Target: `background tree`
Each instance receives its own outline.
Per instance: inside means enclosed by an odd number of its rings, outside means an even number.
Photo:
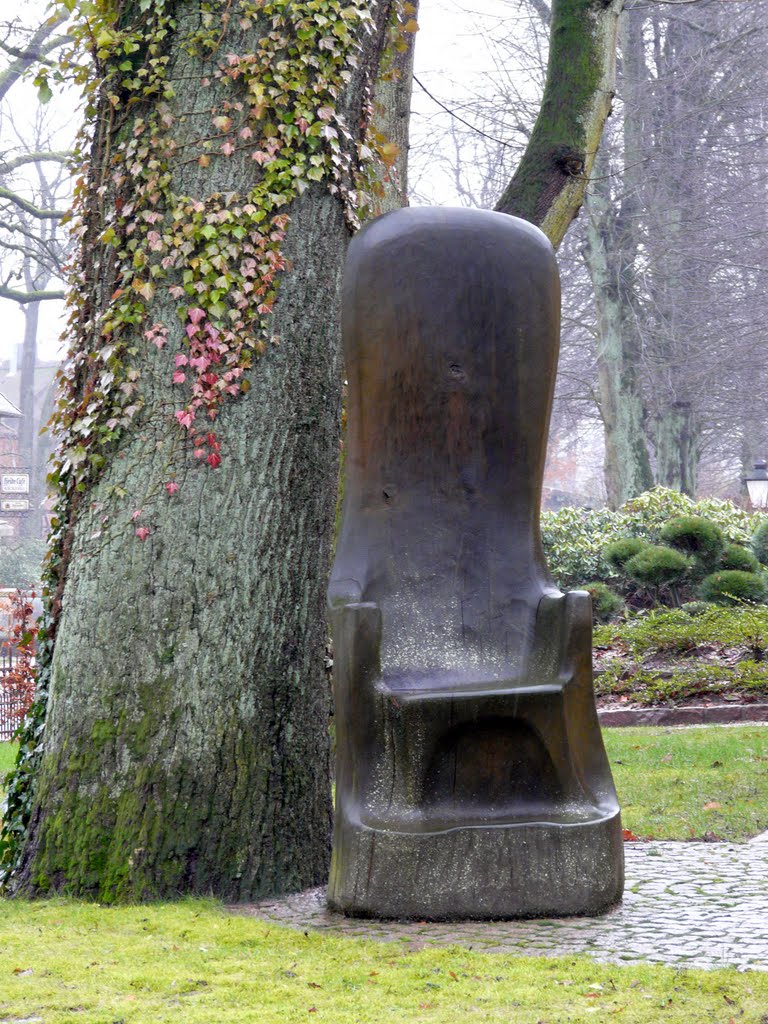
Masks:
[[[602,334],[601,357],[614,352],[615,368],[601,385],[601,411],[609,406],[612,387],[621,408],[635,411],[614,435],[606,426],[607,479],[614,504],[636,493],[652,465],[656,482],[693,494],[702,458],[721,458],[726,445],[738,457],[738,421],[751,404],[744,370],[754,361],[754,346],[744,313],[757,314],[754,287],[760,276],[765,233],[753,215],[766,204],[764,176],[754,174],[754,162],[762,146],[764,55],[768,46],[765,3],[724,5],[703,0],[683,10],[660,5],[631,5],[626,14],[622,33],[620,90],[623,116],[617,145],[605,147],[605,176],[596,182],[588,199],[590,238],[607,238],[613,264],[607,290],[596,281],[598,246],[589,245],[587,258],[599,305],[615,295],[618,328]],[[727,409],[736,421],[729,429]]]
[[[764,1],[724,3],[700,0],[694,4],[630,3],[621,24],[616,109],[608,126],[585,198],[585,210],[561,251],[564,303],[563,355],[553,424],[560,433],[582,434],[598,416],[604,439],[606,492],[614,506],[657,482],[686,491],[695,491],[702,464],[712,486],[715,474],[728,473],[734,486],[740,471],[766,444],[762,380],[764,362],[756,352],[764,302],[765,176],[760,171],[765,143],[765,55],[768,48],[768,10]],[[451,172],[460,201],[473,203],[500,195],[505,175],[525,140],[519,126],[535,95],[519,88],[525,69],[533,66],[532,87],[540,80],[540,55],[546,54],[547,5],[531,0],[513,0],[508,6],[517,31],[488,33],[497,69],[482,103],[473,95],[449,105],[464,121],[454,118],[446,131]]]
[[[45,493],[45,465],[50,447],[39,434],[45,422],[45,403],[39,403],[36,394],[36,369],[38,358],[38,338],[41,303],[64,299],[64,287],[57,286],[64,276],[65,243],[59,226],[68,192],[68,176],[65,169],[65,157],[39,145],[30,147],[20,142],[21,155],[6,160],[4,180],[11,186],[6,192],[12,197],[0,202],[0,261],[3,279],[0,289],[0,297],[17,303],[24,313],[24,327],[21,348],[18,406],[22,414],[19,424],[17,450],[21,465],[30,469],[30,501],[32,509],[36,509]],[[40,526],[37,516],[31,515],[20,522],[21,534],[38,535]],[[15,182],[9,165],[18,173],[23,169],[28,174],[24,182]]]
[[[69,38],[58,31],[65,19],[57,15],[31,30],[16,20],[0,26],[0,54],[6,58],[6,66],[0,73],[0,135],[3,144],[0,153],[0,300],[15,303],[24,315],[20,352],[17,402],[21,412],[16,450],[20,465],[30,470],[30,506],[36,511],[44,493],[45,462],[49,448],[38,436],[45,420],[36,392],[36,373],[41,303],[63,300],[65,244],[59,225],[69,200],[69,177],[65,168],[68,154],[54,145],[52,123],[45,107],[39,108],[29,129],[19,130],[15,114],[24,74],[43,61],[52,60]],[[35,512],[19,520],[20,535],[39,535],[41,523]],[[8,336],[8,345],[16,343]]]

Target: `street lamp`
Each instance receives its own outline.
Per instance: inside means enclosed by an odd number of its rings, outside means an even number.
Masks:
[[[767,464],[765,460],[755,460],[754,468],[751,474],[745,477],[745,481],[748,491],[750,503],[755,508],[762,509],[768,507],[768,473],[766,469]]]

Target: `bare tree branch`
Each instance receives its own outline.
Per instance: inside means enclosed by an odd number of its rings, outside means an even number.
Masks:
[[[41,60],[49,53],[69,40],[67,35],[50,38],[53,32],[66,21],[66,16],[58,15],[48,20],[35,31],[24,49],[14,54],[6,44],[3,48],[16,58],[0,75],[0,102],[4,98],[10,89],[34,63]]]
[[[49,300],[61,300],[65,298],[66,294],[64,290],[60,290],[20,291],[9,287],[5,285],[0,284],[0,298],[6,298],[23,305],[28,303]]]
[[[30,202],[7,188],[0,186],[0,200],[4,199],[12,203],[31,216],[39,220],[59,220],[65,215],[66,211],[62,210],[49,210],[41,208]]]
[[[9,160],[0,161],[0,174],[5,174],[10,173],[22,166],[40,162],[52,162],[65,164],[71,155],[68,151],[34,151],[27,153],[23,153]]]

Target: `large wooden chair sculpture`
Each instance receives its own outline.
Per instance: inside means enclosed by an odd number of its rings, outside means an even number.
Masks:
[[[548,574],[540,542],[539,511],[547,434],[559,343],[559,280],[553,251],[543,233],[523,221],[487,211],[408,209],[386,215],[365,228],[351,245],[344,284],[344,343],[349,388],[345,502],[329,593],[335,653],[337,763],[335,832],[328,904],[349,914],[428,919],[600,913],[621,898],[623,855],[619,810],[596,716],[591,676],[591,609],[587,593],[559,593]]]

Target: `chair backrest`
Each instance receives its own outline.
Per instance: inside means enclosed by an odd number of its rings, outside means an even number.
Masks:
[[[487,211],[416,207],[390,213],[369,224],[351,244],[344,280],[343,323],[348,393],[345,501],[331,588],[382,608],[382,663],[385,674],[409,676],[415,686],[423,674],[505,676],[524,657],[531,639],[533,619],[541,595],[553,592],[540,544],[539,512],[548,427],[559,345],[559,279],[553,250],[542,232],[522,220]]]

